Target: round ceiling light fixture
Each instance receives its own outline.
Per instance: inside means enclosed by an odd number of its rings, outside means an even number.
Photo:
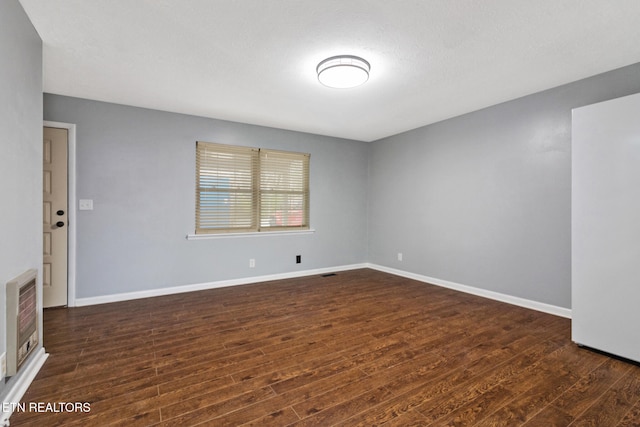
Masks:
[[[370,64],[365,60],[359,57],[350,55],[340,55],[331,57],[324,60],[319,63],[316,70],[318,75],[318,80],[324,85],[333,88],[350,88],[358,86],[366,82],[369,78]]]

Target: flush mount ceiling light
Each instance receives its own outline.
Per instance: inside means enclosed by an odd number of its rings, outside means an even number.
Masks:
[[[366,82],[369,78],[370,64],[365,60],[359,57],[350,55],[341,55],[328,58],[320,62],[317,67],[318,80],[324,85],[333,88],[350,88],[358,86]]]

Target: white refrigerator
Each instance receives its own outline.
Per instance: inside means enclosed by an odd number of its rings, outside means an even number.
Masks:
[[[572,117],[572,340],[581,345],[640,362],[640,93],[596,104],[574,109]]]

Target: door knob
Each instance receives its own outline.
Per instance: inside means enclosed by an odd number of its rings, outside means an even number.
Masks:
[[[58,227],[62,227],[66,224],[62,221],[58,221],[57,223],[56,221],[56,226]]]
[[[64,215],[64,211],[63,210],[59,210],[55,213],[59,216],[60,216]]]

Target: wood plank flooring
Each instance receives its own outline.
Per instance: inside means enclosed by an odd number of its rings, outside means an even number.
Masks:
[[[571,342],[569,320],[425,284],[365,268],[326,277],[316,276],[80,308],[44,310],[44,346],[51,355],[24,397],[23,402],[90,402],[90,412],[17,412],[11,418],[11,426],[207,426],[466,426],[640,426],[640,366],[580,348]]]

